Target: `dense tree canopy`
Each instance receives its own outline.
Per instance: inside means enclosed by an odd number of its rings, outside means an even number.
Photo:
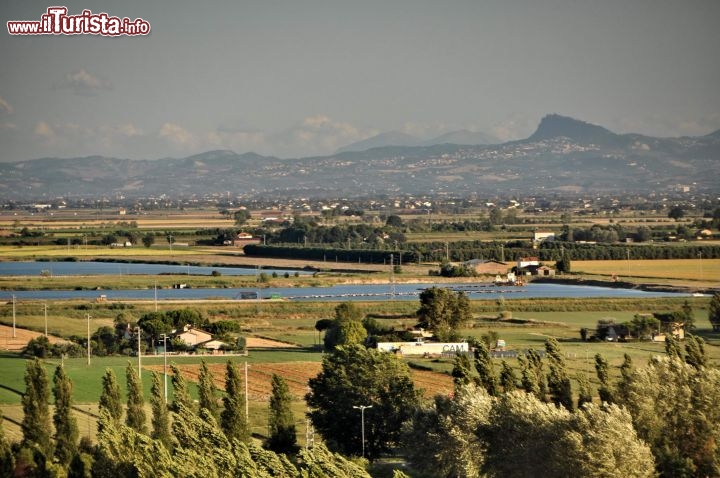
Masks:
[[[408,367],[394,355],[356,345],[337,347],[334,352],[324,356],[320,374],[309,381],[310,392],[305,398],[312,410],[309,414],[315,427],[322,435],[330,448],[345,454],[360,455],[362,450],[361,431],[361,413],[353,406],[373,406],[365,411],[366,456],[374,458],[387,451],[397,444],[402,423],[410,417],[419,403],[419,394],[414,388]]]
[[[457,339],[457,329],[471,319],[470,306],[468,298],[462,291],[455,293],[451,289],[432,287],[423,291],[420,295],[420,307],[417,312],[419,320],[418,326],[431,330],[442,341]]]

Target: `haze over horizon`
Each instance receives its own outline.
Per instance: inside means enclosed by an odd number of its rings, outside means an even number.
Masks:
[[[704,135],[720,129],[720,64],[715,60],[720,42],[720,3],[713,0],[660,1],[522,0],[508,3],[500,0],[438,2],[405,0],[342,3],[313,0],[304,2],[218,1],[207,7],[195,2],[89,1],[62,2],[73,15],[83,10],[148,21],[153,29],[148,36],[110,38],[91,35],[63,36],[11,36],[0,43],[0,162],[39,158],[101,155],[134,159],[187,156],[216,148],[286,157],[330,154],[342,147],[380,133],[398,131],[425,140],[455,130],[481,131],[504,141],[529,137],[545,114],[557,113],[600,125],[616,132],[665,136]],[[38,20],[50,5],[9,0],[0,7],[3,24],[15,20]]]

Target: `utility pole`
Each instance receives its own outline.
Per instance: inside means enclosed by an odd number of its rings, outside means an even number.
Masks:
[[[157,282],[155,279],[154,284],[154,302],[155,312],[157,312]]]
[[[44,315],[45,331],[45,335],[47,338],[48,334],[48,330],[47,313],[47,303],[43,303],[44,311]]]
[[[246,421],[249,421],[249,409],[248,388],[248,364],[246,360],[245,365],[245,403]]]
[[[137,342],[138,364],[138,377],[140,380],[141,376],[141,330],[140,325],[136,327],[138,338]]]
[[[91,357],[90,359],[91,354],[90,333],[90,318],[91,318],[90,314],[86,314],[87,320],[87,365],[89,366],[91,362]]]
[[[13,293],[12,298],[12,307],[13,327],[13,338],[16,338],[16,297]]]
[[[394,270],[394,256],[392,253],[390,256],[390,271],[391,293],[391,300],[394,300],[396,289],[395,291]]]
[[[163,349],[164,361],[164,395],[165,403],[167,404],[168,397],[167,376],[167,342],[166,344],[167,334],[160,334],[163,339],[163,345],[164,351]]]
[[[353,406],[354,409],[360,409],[361,411],[361,428],[362,450],[362,456],[364,459],[365,455],[365,434],[364,417],[364,413],[365,409],[372,408],[372,405],[363,405],[359,406]]]

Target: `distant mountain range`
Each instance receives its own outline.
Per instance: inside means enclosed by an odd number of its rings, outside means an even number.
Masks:
[[[480,133],[461,131],[437,137],[429,144],[406,144],[412,137],[398,133],[387,133],[354,144],[364,150],[347,150],[351,145],[332,155],[289,159],[282,159],[250,153],[240,154],[230,151],[211,151],[179,159],[131,160],[96,156],[66,159],[48,158],[0,164],[0,197],[13,200],[84,196],[91,197],[122,195],[128,197],[224,193],[272,196],[359,196],[396,193],[461,195],[477,192],[484,194],[550,194],[555,192],[598,193],[669,191],[680,185],[689,185],[696,191],[720,192],[720,131],[701,137],[659,138],[635,134],[616,134],[600,126],[553,114],[542,119],[536,131],[527,139],[499,144],[472,144],[491,139]]]
[[[429,146],[443,144],[478,145],[494,144],[500,142],[498,139],[481,132],[474,132],[467,130],[458,130],[449,132],[434,138],[424,141],[419,138],[405,133],[394,131],[383,133],[348,145],[338,149],[336,153],[355,151],[364,151],[373,148],[395,146]]]

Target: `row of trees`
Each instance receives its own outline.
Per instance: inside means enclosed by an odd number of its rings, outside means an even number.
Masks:
[[[714,404],[720,397],[720,371],[709,366],[702,339],[691,336],[686,342],[684,355],[678,342],[668,339],[665,357],[655,357],[644,367],[634,369],[629,356],[625,356],[618,381],[612,381],[608,363],[599,353],[595,358],[601,404],[595,404],[587,376],[576,374],[577,394],[572,393],[570,375],[555,339],[546,341],[545,359],[533,351],[521,359],[521,377],[517,378],[504,360],[497,375],[483,343],[476,346],[474,371],[467,357],[458,356],[454,370],[456,392],[453,397],[436,397],[433,405],[421,407],[404,426],[403,441],[406,456],[417,469],[435,469],[438,476],[537,476],[539,471],[546,476],[609,476],[717,476],[720,466],[720,412]]]
[[[147,426],[142,387],[136,370],[129,364],[126,369],[126,406],[122,403],[120,386],[112,369],[107,369],[102,380],[102,393],[99,400],[98,445],[93,447],[86,437],[80,442],[77,421],[72,412],[72,383],[61,365],[55,369],[53,394],[55,405],[51,423],[48,382],[44,365],[37,359],[28,362],[25,378],[26,390],[23,399],[22,442],[12,445],[5,439],[0,422],[0,476],[66,476],[70,477],[163,476],[341,476],[368,477],[361,468],[320,446],[310,450],[299,450],[296,440],[295,420],[290,406],[292,398],[287,385],[281,377],[273,375],[268,428],[269,433],[263,450],[250,439],[240,370],[231,362],[226,363],[225,394],[220,399],[211,371],[203,361],[200,369],[197,404],[191,400],[187,383],[178,368],[172,364],[173,401],[168,405],[159,373],[153,373],[150,403],[152,411],[151,427]]]

